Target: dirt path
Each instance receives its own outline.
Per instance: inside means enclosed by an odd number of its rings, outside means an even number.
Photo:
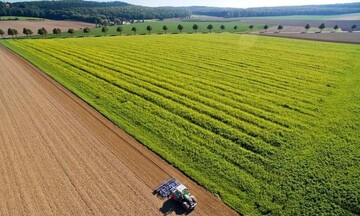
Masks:
[[[88,214],[105,215],[162,215],[167,213],[178,214],[184,213],[178,205],[168,201],[159,199],[152,194],[152,190],[163,180],[172,176],[186,184],[198,199],[200,205],[191,215],[235,215],[237,214],[211,194],[186,177],[111,123],[90,107],[72,94],[16,55],[0,46],[0,174],[0,215],[83,215]]]

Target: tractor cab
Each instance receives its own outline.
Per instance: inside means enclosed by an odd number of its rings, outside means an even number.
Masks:
[[[171,198],[177,201],[180,200],[184,199],[184,198],[186,195],[189,196],[189,192],[185,185],[181,184],[182,185],[177,186],[175,190],[172,193]]]

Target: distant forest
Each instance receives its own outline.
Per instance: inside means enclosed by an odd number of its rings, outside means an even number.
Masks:
[[[187,10],[178,8],[157,8],[138,6],[133,5],[123,2],[99,2],[75,0],[66,0],[64,1],[42,1],[20,2],[12,3],[0,2],[0,16],[15,16],[38,17],[56,20],[72,20],[89,22],[94,23],[105,19],[113,21],[118,19],[125,20],[163,19],[168,18],[183,18],[191,16],[191,12]]]
[[[123,2],[100,2],[76,0],[64,0],[62,1],[42,1],[20,2],[12,3],[0,2],[0,16],[17,16],[38,17],[57,20],[72,20],[89,22],[93,23],[95,22],[100,23],[104,20],[112,21],[121,20],[134,20],[155,19],[178,18],[187,18],[193,14],[230,18],[243,17],[281,16],[292,15],[334,15],[352,13],[360,13],[360,3],[337,4],[327,5],[294,6],[280,7],[268,7],[243,9],[239,8],[223,8],[198,6],[190,7],[146,7],[133,5]]]
[[[296,6],[270,7],[264,7],[243,9],[239,8],[229,8],[207,7],[202,6],[184,7],[180,7],[179,9],[187,10],[194,14],[199,15],[203,15],[228,18],[245,17],[251,17],[274,16],[278,16],[301,15],[334,15],[354,13],[360,13],[360,3],[348,3],[344,4],[340,4],[318,5]],[[169,9],[172,7],[162,7],[164,8]]]

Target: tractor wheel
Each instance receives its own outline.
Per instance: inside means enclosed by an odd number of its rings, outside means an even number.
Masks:
[[[192,199],[194,203],[197,203],[197,199],[193,196],[191,196]]]
[[[190,205],[186,202],[183,202],[182,205],[186,210],[190,209]]]

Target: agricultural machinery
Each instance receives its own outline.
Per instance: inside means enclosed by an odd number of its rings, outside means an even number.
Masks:
[[[195,197],[190,194],[186,186],[182,184],[181,184],[174,178],[172,178],[162,183],[158,188],[154,190],[154,194],[164,198],[169,198],[169,197],[177,202],[181,203],[183,207],[187,210],[192,210],[196,207],[197,203],[197,201]]]

